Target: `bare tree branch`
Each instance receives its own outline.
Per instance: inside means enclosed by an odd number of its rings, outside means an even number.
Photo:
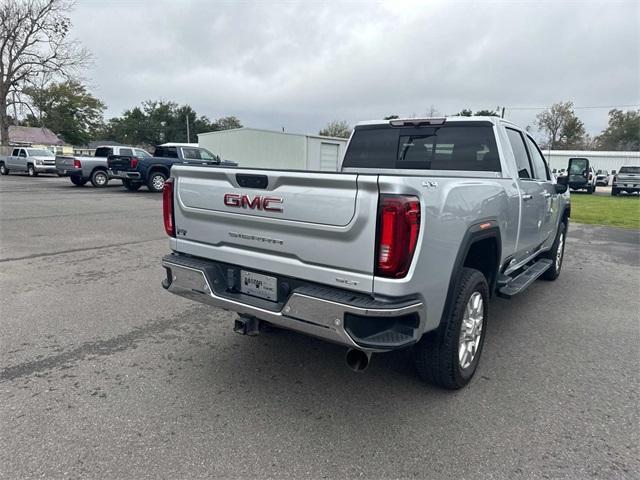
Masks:
[[[28,86],[38,84],[44,85],[43,80],[51,81],[57,77],[71,79],[76,77],[80,69],[88,63],[90,57],[88,52],[69,36],[71,25],[69,14],[73,6],[73,1],[65,0],[10,0],[0,2],[0,137],[3,144],[8,144],[8,107],[17,104],[26,106],[27,102],[22,93]]]

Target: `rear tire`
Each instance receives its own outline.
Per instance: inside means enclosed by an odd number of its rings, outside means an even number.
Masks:
[[[142,185],[142,183],[138,182],[134,182],[131,180],[123,179],[122,182],[124,187],[129,191],[134,192],[140,189]]]
[[[436,331],[427,333],[414,347],[413,354],[418,375],[427,382],[448,389],[458,389],[464,387],[472,378],[479,362],[485,338],[488,313],[489,288],[486,278],[480,271],[464,267],[458,284],[450,315]],[[479,308],[475,307],[477,301]]]
[[[4,163],[5,162],[0,162],[0,175],[7,175],[9,174],[9,170]]]
[[[35,167],[32,165],[34,164],[28,164],[27,169],[27,175],[31,177],[37,177],[38,175],[39,174],[35,171]]]
[[[71,176],[70,179],[73,184],[77,186],[83,186],[87,183],[87,179],[77,176]]]
[[[99,188],[103,188],[107,186],[109,179],[107,173],[103,170],[93,170],[91,177],[91,182],[94,187]]]
[[[567,225],[564,220],[559,226],[556,238],[551,249],[543,255],[543,258],[547,258],[552,260],[552,266],[543,273],[542,278],[549,281],[554,281],[559,277],[564,255],[564,250],[566,242]]]
[[[149,176],[147,186],[150,191],[156,193],[162,192],[167,176],[163,172],[157,171],[153,171]]]

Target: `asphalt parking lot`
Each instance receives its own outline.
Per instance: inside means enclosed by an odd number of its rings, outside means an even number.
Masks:
[[[448,392],[424,385],[416,378],[407,352],[374,356],[371,367],[361,375],[346,369],[342,348],[281,330],[248,338],[232,333],[232,315],[170,295],[161,289],[161,258],[169,250],[161,222],[161,197],[144,191],[129,193],[119,186],[100,189],[73,187],[67,178],[12,176],[0,178],[0,477],[5,478],[59,477],[142,478],[244,477],[381,478],[636,478],[640,475],[639,350],[640,235],[635,231],[571,224],[563,272],[557,283],[537,282],[527,293],[512,300],[494,300],[483,357],[474,381],[462,391]]]

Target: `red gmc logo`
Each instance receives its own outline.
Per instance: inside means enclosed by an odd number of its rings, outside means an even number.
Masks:
[[[228,193],[224,195],[224,204],[230,207],[245,208],[261,210],[272,212],[282,212],[283,210],[282,204],[284,199],[276,197],[265,197],[258,195],[252,198],[245,194]]]

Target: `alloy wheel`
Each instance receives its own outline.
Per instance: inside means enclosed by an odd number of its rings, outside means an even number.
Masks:
[[[159,191],[163,189],[165,181],[164,177],[161,175],[155,175],[152,179],[152,184],[154,188],[154,189]]]
[[[558,239],[558,243],[555,262],[555,266],[556,270],[559,270],[561,266],[563,256],[564,242],[564,234],[560,232],[560,235]]]
[[[475,291],[470,297],[466,305],[462,321],[459,342],[458,360],[461,368],[464,369],[469,367],[473,361],[480,345],[482,333],[484,317],[484,303],[483,298],[480,292]]]

